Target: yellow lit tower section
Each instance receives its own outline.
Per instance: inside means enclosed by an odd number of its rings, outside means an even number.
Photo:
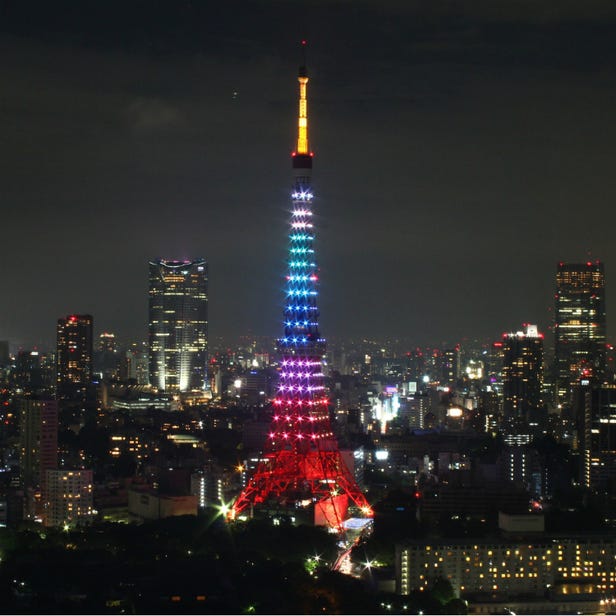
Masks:
[[[300,90],[299,97],[298,137],[296,155],[309,155],[308,140],[308,127],[307,104],[307,89],[308,77],[304,61],[304,65],[300,67],[298,78]],[[307,41],[302,41],[304,49]]]
[[[298,79],[299,85],[299,99],[298,130],[297,145],[296,150],[293,154],[293,168],[297,170],[304,170],[305,174],[300,172],[296,173],[296,183],[305,188],[309,188],[310,180],[310,170],[312,167],[312,161],[313,153],[309,151],[308,136],[308,116],[307,93],[308,76],[305,64],[305,52],[304,55],[304,63],[299,69]],[[302,49],[305,50],[306,44],[305,39],[302,43]]]

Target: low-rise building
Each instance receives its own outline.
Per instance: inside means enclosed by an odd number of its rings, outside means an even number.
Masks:
[[[425,590],[438,576],[449,580],[455,592],[462,597],[485,593],[494,598],[524,596],[544,597],[547,588],[555,595],[612,595],[616,589],[616,539],[599,536],[567,536],[553,537],[540,534],[534,537],[518,538],[466,539],[431,541],[411,541],[396,547],[396,591],[404,596],[415,590]]]
[[[162,494],[150,489],[128,489],[128,505],[129,517],[134,520],[142,521],[149,520],[155,520],[174,516],[187,515],[197,515],[198,505],[198,497],[195,495],[180,495]]]

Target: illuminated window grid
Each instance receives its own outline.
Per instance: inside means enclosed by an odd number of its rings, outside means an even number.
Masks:
[[[400,593],[407,594],[415,589],[422,590],[438,575],[449,580],[457,593],[491,591],[515,594],[531,592],[541,594],[547,585],[560,581],[566,581],[590,583],[597,590],[614,590],[616,586],[616,544],[608,540],[589,540],[582,542],[564,540],[547,543],[498,545],[490,544],[425,546],[419,545],[406,548],[401,551],[400,570]],[[576,587],[570,586],[568,592],[573,593]]]

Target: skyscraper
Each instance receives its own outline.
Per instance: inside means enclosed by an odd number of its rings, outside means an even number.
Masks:
[[[93,366],[92,362],[93,354],[93,317],[89,315],[80,315],[74,314],[57,320],[57,341],[56,370],[57,375],[56,390],[58,399],[78,401],[85,400],[88,388],[92,382]]]
[[[502,369],[503,383],[503,407],[505,418],[510,420],[536,421],[539,412],[543,406],[542,394],[543,378],[543,335],[538,332],[537,326],[527,324],[524,331],[503,334],[503,365]]]
[[[330,424],[329,401],[324,382],[323,365],[325,342],[319,332],[317,299],[318,275],[314,249],[313,198],[311,183],[312,157],[308,144],[307,88],[308,79],[306,68],[302,65],[299,72],[299,108],[297,149],[292,158],[293,172],[285,301],[283,317],[283,336],[278,342],[281,369],[278,390],[271,407],[272,416],[270,429],[258,467],[235,502],[230,514],[231,518],[252,513],[255,508],[270,502],[294,516],[307,516],[310,521],[341,531],[347,515],[371,517],[372,511],[341,454]]]
[[[185,260],[169,260],[160,259],[149,262],[149,377],[151,386],[167,392],[184,392],[207,389],[207,329],[208,325],[207,266],[205,259]]]
[[[603,263],[589,261],[585,263],[558,263],[556,278],[555,311],[555,378],[557,399],[560,404],[568,404],[571,390],[582,378],[600,384],[605,370],[606,318],[605,307],[605,280]]]

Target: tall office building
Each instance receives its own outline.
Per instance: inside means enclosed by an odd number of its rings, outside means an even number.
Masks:
[[[167,392],[184,392],[207,389],[207,329],[208,325],[207,266],[205,259],[187,260],[159,260],[149,262],[149,379],[152,386]]]
[[[603,263],[589,261],[585,263],[558,263],[556,278],[555,311],[555,378],[557,399],[560,404],[568,404],[572,387],[584,379],[600,384],[603,378],[605,367],[606,324],[605,301],[605,280]]]
[[[525,330],[503,335],[503,364],[502,368],[503,388],[503,407],[505,418],[511,420],[535,421],[543,406],[542,394],[543,380],[543,335],[538,332],[537,326],[527,324]]]
[[[23,487],[35,489],[40,488],[44,490],[45,486],[45,474],[47,470],[56,469],[58,465],[57,453],[58,443],[58,406],[56,400],[25,398],[19,401],[20,435],[20,478]]]
[[[56,390],[58,399],[78,401],[85,400],[88,389],[92,382],[93,370],[93,316],[74,314],[57,320],[57,342],[56,371],[57,375]]]

